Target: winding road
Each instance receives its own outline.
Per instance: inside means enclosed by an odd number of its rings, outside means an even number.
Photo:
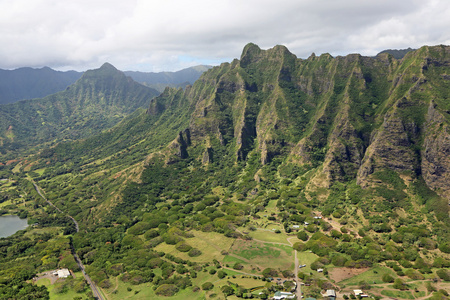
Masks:
[[[102,295],[97,288],[94,282],[90,279],[89,275],[85,272],[85,267],[82,262],[78,255],[77,255],[73,246],[72,242],[70,243],[71,247],[71,251],[74,258],[77,264],[81,270],[83,274],[85,279],[88,283],[89,284],[93,294],[94,298],[101,300],[105,300],[104,299]],[[47,203],[55,208],[59,213],[64,214],[62,210],[57,207],[42,194],[39,186],[33,181],[31,181],[35,188],[37,192]],[[77,221],[71,216],[66,214],[74,223],[76,228],[76,232],[79,232],[79,226]]]

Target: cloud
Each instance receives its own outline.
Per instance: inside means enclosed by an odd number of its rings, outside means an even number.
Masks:
[[[373,55],[386,48],[398,48],[417,47],[426,44],[432,45],[450,42],[449,21],[450,5],[446,0],[419,1],[415,0],[400,1],[382,0],[375,1],[347,0],[257,0],[225,0],[217,1],[195,0],[187,1],[177,0],[155,1],[79,0],[75,1],[61,0],[0,0],[0,68],[35,67],[48,66],[59,69],[73,69],[82,70],[99,67],[106,60],[122,70],[136,69],[148,71],[176,70],[198,63],[217,64],[240,56],[243,47],[249,42],[253,42],[266,49],[278,44],[284,44],[299,57],[308,57],[313,51],[317,54],[326,52],[337,55],[359,52],[365,55]]]

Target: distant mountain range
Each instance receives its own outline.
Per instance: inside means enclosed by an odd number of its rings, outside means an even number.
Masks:
[[[202,73],[212,68],[212,66],[200,65],[181,70],[176,72],[161,72],[157,73],[147,72],[125,71],[124,73],[132,78],[136,81],[140,83],[155,89],[161,92],[163,92],[166,86],[173,87],[183,87],[187,85],[192,84],[199,78]]]
[[[83,72],[69,71],[62,72],[54,70],[48,67],[37,69],[25,67],[13,70],[4,70],[0,69],[0,104],[5,104],[27,99],[40,98],[62,91],[70,85],[76,82],[83,74]],[[158,72],[160,73],[128,71],[124,73],[138,82],[162,92],[166,86],[175,87],[184,87],[195,82],[204,71],[212,67],[200,65],[173,72]]]
[[[26,67],[13,70],[4,70],[0,69],[0,104],[12,103],[21,100],[25,99],[40,98],[63,90],[82,76],[82,72],[71,71],[63,72],[54,70],[47,67],[36,69]]]
[[[417,49],[408,48],[406,49],[389,49],[381,51],[378,55],[382,54],[387,53],[391,55],[395,58],[397,59],[401,59],[409,52],[417,50]]]

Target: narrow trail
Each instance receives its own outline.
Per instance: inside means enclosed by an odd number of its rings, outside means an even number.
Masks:
[[[70,245],[72,254],[78,266],[81,270],[86,280],[90,286],[95,299],[104,300],[103,296],[102,295],[97,288],[95,284],[88,275],[85,270],[85,266],[83,264],[81,260],[76,253],[72,243],[71,241]],[[40,187],[33,181],[31,181],[35,188],[37,192],[47,203],[53,207],[60,213],[64,215],[67,215],[74,223],[76,228],[76,232],[79,232],[79,227],[78,223],[73,217],[69,215],[64,213],[62,210],[57,207],[42,194],[41,191]]]

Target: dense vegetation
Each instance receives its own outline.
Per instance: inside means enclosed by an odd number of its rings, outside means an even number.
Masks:
[[[234,296],[266,299],[278,290],[292,291],[296,275],[306,285],[301,288],[305,295],[320,298],[324,290],[333,288],[349,298],[353,289],[360,288],[373,297],[411,298],[415,294],[445,300],[450,272],[450,226],[446,193],[449,187],[429,172],[428,164],[434,163],[443,177],[447,176],[446,161],[433,153],[433,147],[447,148],[438,142],[448,137],[447,97],[444,72],[448,72],[448,47],[423,48],[398,61],[387,55],[371,58],[354,55],[336,58],[326,55],[299,60],[282,46],[265,51],[251,44],[245,48],[241,58],[207,71],[191,88],[169,89],[151,101],[147,112],[139,108],[112,128],[81,140],[64,142],[0,166],[2,188],[0,195],[2,211],[27,216],[34,227],[2,241],[0,278],[4,295],[31,290],[45,300],[47,290],[25,283],[39,272],[64,267],[78,271],[70,249],[74,248],[92,279],[111,299],[165,297],[184,295],[191,298]],[[88,288],[79,279],[60,282],[51,289],[50,295],[66,295],[73,292],[79,297],[89,297]],[[32,179],[45,191],[46,198],[65,213],[60,213],[42,199],[31,184]],[[81,229],[77,234],[68,215],[79,221]],[[355,275],[347,278],[336,277],[342,269]],[[303,267],[294,269],[295,250]]]

